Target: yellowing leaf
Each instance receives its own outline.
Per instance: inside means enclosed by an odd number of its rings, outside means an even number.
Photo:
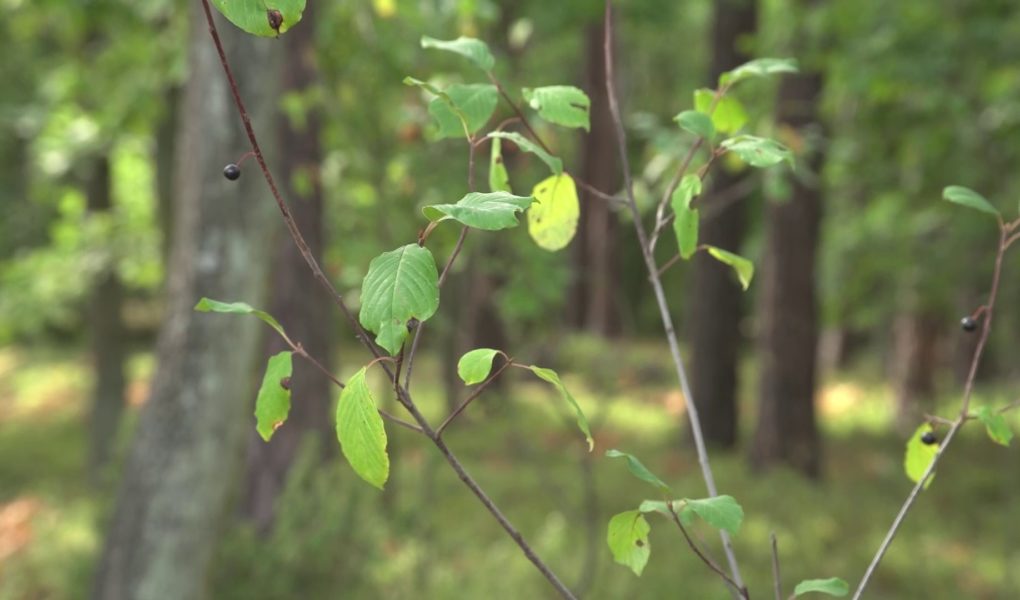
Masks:
[[[557,251],[567,246],[575,234],[579,217],[579,202],[575,183],[571,177],[565,173],[547,178],[535,186],[532,194],[538,201],[528,209],[529,233],[539,247],[551,251]]]

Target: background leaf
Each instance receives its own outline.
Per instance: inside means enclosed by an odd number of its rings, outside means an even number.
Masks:
[[[1009,446],[1013,437],[1013,433],[1008,424],[1003,414],[993,410],[987,406],[983,406],[978,410],[977,415],[980,421],[984,424],[988,437],[994,442],[1004,446]]]
[[[797,60],[790,58],[758,58],[750,61],[730,71],[722,73],[719,78],[719,86],[732,85],[742,80],[754,77],[760,77],[783,73],[798,73]]]
[[[250,314],[257,317],[269,325],[283,336],[284,332],[282,327],[276,319],[264,311],[255,308],[243,302],[226,303],[202,297],[193,309],[200,312],[209,312],[243,314]]]
[[[480,383],[486,379],[491,371],[493,360],[495,356],[499,351],[494,349],[484,348],[479,348],[465,353],[458,362],[458,374],[465,384],[470,385]]]
[[[499,131],[490,133],[487,137],[497,139],[503,139],[511,141],[522,151],[535,154],[547,165],[554,175],[558,175],[563,172],[562,161],[560,158],[551,155],[535,143],[516,132],[505,132]]]
[[[848,584],[840,578],[830,578],[828,579],[820,579],[804,580],[797,584],[794,591],[794,597],[799,596],[803,594],[813,592],[825,594],[838,597],[846,596],[849,592]]]
[[[556,85],[522,90],[525,99],[541,118],[551,123],[566,127],[590,129],[590,99],[581,89],[571,86]]]
[[[377,333],[376,342],[393,355],[399,350],[408,333],[406,324],[412,317],[424,322],[434,314],[439,304],[438,274],[434,258],[429,250],[414,244],[409,244],[395,250],[381,254],[371,261],[368,272],[362,283],[359,320],[368,330]]]
[[[495,60],[487,45],[480,40],[463,36],[456,39],[447,41],[435,39],[424,35],[421,39],[421,48],[427,48],[438,49],[459,54],[469,59],[485,71],[491,71],[494,66]]]
[[[212,4],[233,24],[246,32],[263,37],[274,37],[284,33],[300,21],[306,4],[305,0],[212,0]],[[271,27],[267,11],[274,10],[279,11],[283,19],[278,31]]]
[[[961,186],[949,186],[944,189],[943,194],[943,198],[947,201],[961,205],[989,214],[996,216],[1000,215],[999,211],[985,198],[980,194],[968,188]]]
[[[733,268],[744,290],[748,289],[754,273],[754,264],[749,260],[740,256],[713,246],[705,246],[711,256]]]
[[[703,89],[695,90],[694,97],[696,110],[707,115],[710,114],[712,122],[716,131],[724,134],[736,132],[747,123],[748,117],[742,104],[735,98],[731,96],[723,96],[717,104],[714,110],[710,111],[715,93],[713,90]]]
[[[710,142],[714,136],[715,130],[711,117],[704,113],[693,110],[686,110],[677,115],[674,119],[681,128],[697,136],[704,138]]]
[[[291,395],[289,381],[292,374],[292,353],[288,351],[283,351],[269,358],[262,382],[258,392],[255,406],[256,428],[263,440],[268,442],[276,429],[286,421],[289,412]]]
[[[589,451],[593,450],[594,446],[594,442],[587,419],[579,405],[563,384],[558,374],[553,370],[532,365],[529,368],[540,378],[554,385],[559,392],[562,398],[568,402],[575,411],[577,424],[579,428],[585,436],[588,446]]]
[[[610,458],[625,458],[628,469],[632,474],[643,481],[651,484],[663,492],[668,494],[672,493],[668,485],[665,483],[642,464],[637,458],[630,454],[614,449],[606,450],[606,456]]]
[[[742,135],[722,141],[720,147],[732,152],[749,165],[760,168],[772,166],[785,160],[793,165],[793,156],[789,149],[775,140],[749,135]]]
[[[529,233],[539,247],[551,251],[560,250],[569,244],[575,234],[580,213],[578,197],[574,180],[567,173],[550,177],[536,184],[533,190],[533,195],[537,201],[528,211]]]
[[[648,536],[650,527],[641,512],[636,510],[621,512],[611,518],[608,525],[607,542],[615,561],[631,569],[636,575],[640,576],[650,557],[650,544]]]
[[[939,444],[925,444],[920,438],[925,434],[934,430],[926,423],[919,426],[907,443],[904,462],[904,467],[908,478],[915,483],[919,482],[938,450]],[[934,473],[925,484],[925,490],[930,485],[934,478]]]
[[[423,213],[430,221],[436,221],[448,216],[467,226],[483,230],[499,230],[518,226],[517,213],[525,210],[534,202],[534,198],[515,196],[506,192],[497,192],[485,193],[471,192],[455,204],[430,205],[423,208]]]
[[[336,412],[336,431],[344,456],[357,474],[364,480],[381,490],[388,478],[389,470],[389,459],[386,451],[387,437],[382,419],[365,380],[367,367],[363,367],[350,378],[341,393]]]

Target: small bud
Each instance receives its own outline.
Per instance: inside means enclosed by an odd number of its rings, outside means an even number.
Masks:
[[[419,324],[419,320],[413,317],[409,319],[406,326],[408,331],[411,332],[415,330]]]
[[[224,177],[231,181],[236,181],[241,175],[241,171],[239,166],[233,163],[224,166],[223,173]]]

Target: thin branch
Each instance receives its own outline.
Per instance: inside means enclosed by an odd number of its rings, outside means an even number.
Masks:
[[[435,431],[436,437],[441,437],[444,431],[467,407],[472,402],[482,394],[496,378],[498,378],[507,368],[513,364],[512,359],[506,358],[504,364],[487,379],[479,385],[479,387],[458,406],[455,409],[442,423]]]
[[[774,585],[775,600],[782,600],[782,591],[780,569],[778,549],[777,538],[774,532],[770,532],[770,536],[772,556],[772,569]]]
[[[491,72],[487,72],[490,81],[497,89],[500,95],[511,108],[535,141],[549,154],[554,154],[539,136],[529,123],[522,110],[509,96],[502,84]]]
[[[626,137],[614,84],[615,79],[613,66],[611,1],[607,0],[605,7],[605,56],[607,97],[614,125],[625,184],[626,197],[646,267],[653,289],[684,400],[699,462],[709,496],[719,496],[710,465],[696,405],[693,401],[670,311],[654,257],[651,252],[646,231],[642,223],[640,212],[634,197],[633,184],[627,151]],[[743,588],[743,582],[729,535],[725,530],[719,530],[732,577],[738,588]]]
[[[580,179],[571,173],[568,173],[578,186],[596,197],[609,203],[614,206],[624,206],[626,203],[625,199],[603,192],[590,184]]]
[[[698,558],[702,560],[711,570],[717,574],[743,598],[749,600],[749,593],[745,587],[736,583],[716,562],[697,546],[683,525],[671,503],[670,505],[670,512],[675,523],[681,532],[688,545]]]
[[[908,496],[894,520],[854,593],[853,600],[859,600],[893,541],[915,501],[932,475],[945,452],[958,431],[969,418],[969,407],[979,365],[990,334],[996,299],[1000,282],[1003,259],[1008,246],[1007,229],[1000,221],[1000,239],[992,279],[991,289],[989,293],[981,334],[973,355],[968,376],[965,383],[959,416],[953,422],[949,430],[928,467]]]

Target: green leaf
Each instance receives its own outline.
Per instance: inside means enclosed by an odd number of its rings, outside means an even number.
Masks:
[[[988,437],[994,442],[1004,446],[1009,446],[1013,436],[1013,432],[1009,427],[1004,415],[985,406],[979,409],[977,413],[978,419],[984,424]]]
[[[498,137],[491,140],[490,162],[489,169],[489,182],[490,190],[494,192],[500,191],[512,193],[512,189],[509,180],[509,175],[503,160],[501,149],[501,141]]]
[[[960,186],[949,186],[944,189],[943,194],[943,198],[948,201],[961,205],[992,215],[996,216],[1000,215],[999,211],[985,198],[980,194],[968,188]]]
[[[536,184],[532,191],[537,203],[528,210],[529,233],[538,246],[550,251],[555,251],[563,248],[571,241],[575,234],[579,217],[579,202],[575,184],[572,178],[566,174],[552,176]]]
[[[524,98],[540,117],[548,122],[566,127],[590,129],[590,98],[581,90],[572,86],[557,85],[530,89],[525,87],[522,91]]]
[[[770,139],[747,135],[741,135],[722,141],[720,147],[732,152],[751,166],[760,168],[772,166],[785,160],[793,165],[793,156],[791,151],[780,143]]]
[[[490,133],[487,137],[497,139],[505,139],[514,143],[522,151],[535,154],[546,164],[554,175],[558,175],[563,172],[562,161],[560,158],[551,155],[535,143],[516,132],[506,132],[498,131]]]
[[[594,447],[594,442],[587,419],[579,405],[563,384],[558,375],[554,370],[531,365],[530,368],[535,375],[555,386],[562,398],[568,402],[575,412],[578,427],[585,436],[588,446],[589,451],[592,451]]]
[[[480,383],[487,378],[491,370],[494,357],[500,352],[494,349],[484,348],[480,348],[465,353],[458,362],[458,374],[465,384],[470,385]]]
[[[262,382],[256,399],[255,414],[257,426],[257,431],[264,441],[269,441],[275,430],[285,422],[291,405],[290,379],[292,374],[292,353],[288,351],[283,351],[269,358]]]
[[[730,266],[735,272],[744,290],[748,289],[754,274],[754,266],[751,261],[738,255],[732,253],[713,246],[705,246],[709,254],[721,262]]]
[[[421,39],[421,48],[434,48],[459,54],[469,59],[481,68],[487,72],[493,69],[495,61],[487,45],[480,40],[461,36],[455,40],[446,41],[424,36]]]
[[[661,514],[671,519],[673,518],[673,507],[678,501],[674,500],[670,501],[648,500],[644,500],[639,507],[639,511],[643,513],[656,512]]]
[[[782,73],[795,73],[799,71],[796,59],[764,58],[758,58],[750,61],[730,71],[722,73],[719,78],[719,86],[722,87],[734,84],[742,80],[754,77],[762,77]]]
[[[839,597],[846,596],[849,592],[849,587],[847,583],[839,578],[830,578],[828,579],[820,579],[804,580],[797,584],[794,591],[794,596],[796,597],[806,593],[814,592]]]
[[[684,176],[671,198],[671,205],[675,215],[673,226],[676,235],[681,256],[685,260],[690,258],[696,252],[699,232],[699,211],[690,207],[692,200],[702,192],[702,181],[696,174],[689,174]]]
[[[437,100],[444,104],[452,115],[459,121],[461,128],[456,135],[463,135],[469,139],[471,134],[468,123],[468,118],[460,109],[449,95],[445,92],[426,82],[407,75],[402,82],[409,86],[415,86],[436,96],[436,100],[431,101],[429,107],[430,112],[437,121],[437,135],[442,137],[442,130],[443,126],[439,121],[435,114],[433,106]]]
[[[212,0],[212,4],[233,24],[246,32],[263,37],[274,37],[284,33],[300,21],[306,4],[305,0]],[[281,19],[278,30],[271,26],[269,11],[279,11]]]
[[[625,458],[628,469],[634,476],[654,486],[664,493],[672,493],[668,485],[646,468],[637,458],[630,454],[614,449],[606,450],[606,456],[610,458]]]
[[[736,132],[747,123],[748,119],[746,112],[742,104],[735,98],[731,96],[723,96],[712,111],[711,108],[715,94],[714,90],[704,89],[695,90],[694,97],[696,110],[710,116],[716,131],[724,134]]]
[[[918,427],[912,437],[908,440],[905,453],[904,466],[907,476],[915,483],[919,482],[934,458],[938,450],[938,444],[925,444],[921,439],[924,434],[934,430],[926,423]],[[929,487],[934,478],[934,472],[924,485],[924,490]]]
[[[518,225],[517,213],[525,210],[534,202],[534,198],[515,196],[506,192],[497,192],[485,193],[471,192],[455,204],[430,205],[422,209],[424,215],[431,221],[437,221],[446,218],[451,218],[467,226],[479,229],[492,231],[515,227]]]
[[[453,84],[444,90],[446,97],[437,97],[430,102],[428,109],[437,126],[437,138],[464,137],[466,128],[468,133],[473,134],[483,127],[489,120],[495,110],[499,98],[497,88],[490,84]]]
[[[412,317],[424,322],[434,314],[439,304],[438,274],[434,258],[429,250],[414,244],[409,244],[395,250],[381,254],[371,261],[368,272],[362,283],[359,319],[363,326],[377,334],[376,342],[391,354],[396,354],[408,334],[407,323]]]
[[[607,542],[615,561],[631,569],[636,575],[640,576],[650,557],[650,544],[648,536],[651,528],[639,510],[632,510],[619,513],[611,518],[608,525]]]
[[[705,139],[711,141],[715,133],[715,129],[711,118],[705,113],[693,110],[686,110],[677,115],[674,119],[679,125],[683,129],[695,135]]]
[[[275,330],[282,335],[284,335],[284,330],[277,320],[267,313],[242,302],[227,303],[218,301],[203,297],[194,307],[194,311],[205,312],[229,313],[240,314],[250,314],[256,316]]]
[[[717,529],[723,529],[734,535],[738,533],[744,517],[743,509],[732,496],[722,495],[716,497],[694,500],[684,499],[680,515],[685,521],[689,522],[694,514],[711,526]]]
[[[344,456],[357,474],[364,480],[381,490],[388,478],[389,470],[389,459],[386,451],[387,437],[382,419],[365,380],[367,367],[363,367],[349,379],[341,393],[336,412],[336,431]]]

